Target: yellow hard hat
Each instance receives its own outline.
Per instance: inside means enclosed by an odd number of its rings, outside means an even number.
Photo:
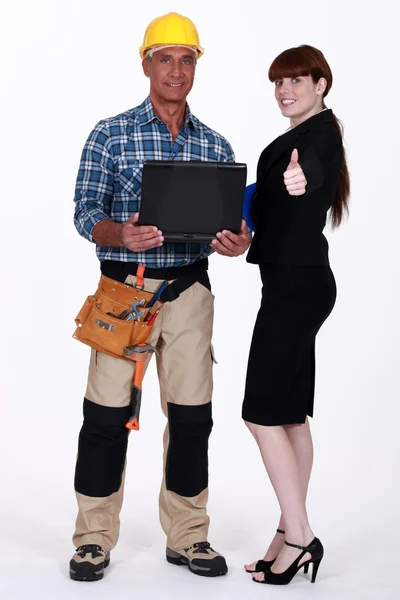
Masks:
[[[204,49],[200,45],[198,33],[196,27],[190,19],[174,12],[172,12],[156,18],[149,24],[145,32],[143,43],[139,50],[141,58],[144,59],[148,51],[152,48],[160,46],[164,47],[171,46],[181,46],[193,48],[198,58],[204,53]]]

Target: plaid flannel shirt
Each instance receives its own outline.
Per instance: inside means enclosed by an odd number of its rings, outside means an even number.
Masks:
[[[234,162],[234,154],[228,141],[199,121],[187,106],[184,123],[174,143],[167,126],[157,117],[149,96],[140,106],[111,118],[100,121],[91,133],[83,149],[75,190],[75,208],[74,223],[79,233],[88,240],[93,242],[92,234],[94,226],[104,219],[110,219],[121,224],[135,213],[140,211],[142,169],[145,160],[193,160]],[[100,261],[111,260],[140,263],[150,268],[178,267],[192,263],[210,255],[213,249],[207,244],[164,243],[163,246],[142,252],[134,252],[124,247],[105,247],[97,245],[96,252]]]

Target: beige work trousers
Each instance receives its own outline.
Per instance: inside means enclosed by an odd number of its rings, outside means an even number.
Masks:
[[[167,403],[189,406],[198,406],[210,403],[212,394],[212,369],[214,360],[212,344],[214,297],[201,283],[196,282],[175,300],[164,305],[154,325],[151,343],[160,353],[156,357],[162,410],[168,418]],[[185,497],[167,489],[165,478],[165,468],[169,439],[169,427],[167,423],[164,435],[164,474],[159,499],[159,510],[161,525],[167,537],[167,547],[178,551],[197,542],[207,540],[209,521],[207,513],[208,488],[202,490],[197,496]],[[79,509],[73,541],[76,547],[90,543],[98,544],[109,551],[117,544],[120,526],[119,514],[122,506],[125,474],[124,470],[120,489],[107,497],[94,497],[76,493]],[[86,395],[86,399],[101,406],[118,408],[129,406],[134,367],[134,363],[92,350],[91,354]],[[162,281],[145,278],[145,289],[155,291]],[[134,284],[136,280],[134,276],[128,276],[126,283]]]

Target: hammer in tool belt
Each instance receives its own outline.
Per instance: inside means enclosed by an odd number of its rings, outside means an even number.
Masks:
[[[130,416],[128,421],[125,425],[126,428],[133,430],[139,430],[139,416],[141,404],[142,386],[144,367],[145,362],[148,356],[148,352],[152,351],[158,354],[156,348],[149,344],[139,344],[125,347],[124,352],[125,356],[136,362],[131,393],[130,412]]]

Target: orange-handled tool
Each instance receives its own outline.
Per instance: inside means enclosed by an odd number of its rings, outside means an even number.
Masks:
[[[126,428],[133,430],[139,430],[139,418],[141,403],[142,389],[142,385],[144,370],[144,365],[150,351],[158,352],[151,344],[141,344],[133,346],[128,346],[124,348],[124,354],[136,363],[135,368],[131,393],[130,412],[130,416],[128,421],[125,425]]]
[[[147,326],[149,326],[153,325],[154,322],[158,315],[160,311],[160,309],[158,309],[151,317],[149,321],[147,322]]]

